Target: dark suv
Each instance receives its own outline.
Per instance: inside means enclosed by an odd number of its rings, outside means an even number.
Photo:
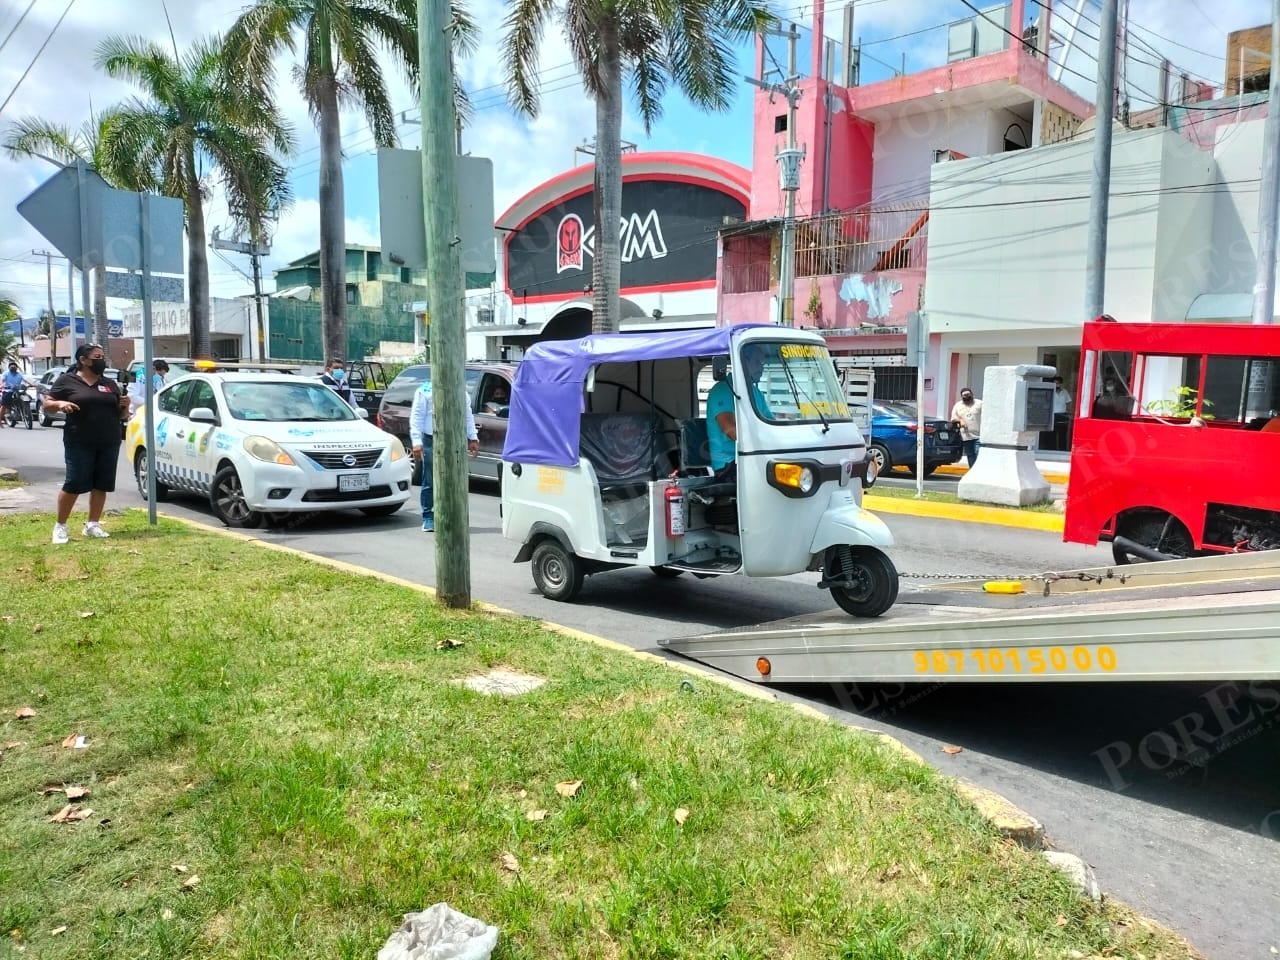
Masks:
[[[509,399],[517,366],[503,363],[471,362],[466,364],[466,391],[476,424],[480,447],[478,456],[468,460],[471,477],[494,481],[498,480],[509,415],[508,403],[495,401],[495,394],[501,387]],[[414,392],[431,378],[430,364],[420,364],[407,367],[388,386],[379,407],[376,420],[379,427],[399,438],[406,448],[410,448],[409,418]],[[415,466],[413,481],[415,485],[420,483],[420,467]]]

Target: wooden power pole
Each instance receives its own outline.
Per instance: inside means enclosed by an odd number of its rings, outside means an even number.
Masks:
[[[465,371],[464,283],[456,186],[454,81],[452,71],[452,14],[449,0],[418,0],[423,184],[428,280],[429,329],[433,410],[433,442],[436,582],[438,601],[448,608],[470,607],[468,468],[464,405],[467,401]]]

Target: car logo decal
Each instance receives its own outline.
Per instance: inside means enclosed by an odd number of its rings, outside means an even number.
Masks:
[[[357,462],[357,458],[353,455],[348,453],[343,456],[342,459],[343,464],[348,467],[354,467]]]

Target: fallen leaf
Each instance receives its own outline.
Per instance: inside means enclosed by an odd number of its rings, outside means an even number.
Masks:
[[[90,792],[88,788],[77,786],[66,787],[64,793],[68,800],[77,800],[88,796]]]
[[[38,623],[32,626],[32,634],[38,634],[43,632],[44,628],[43,624]]]
[[[5,743],[5,749],[15,749],[23,745],[24,742],[18,741],[11,741]]]
[[[176,872],[181,873],[185,873],[188,871],[188,867],[185,864],[175,863],[171,865],[171,869]]]
[[[185,879],[181,885],[183,889],[194,889],[200,882],[200,876],[193,874]]]
[[[555,786],[556,791],[562,796],[568,798],[574,797],[580,790],[583,784],[583,780],[559,781]]]
[[[83,734],[74,733],[63,740],[62,747],[69,749],[80,749],[87,747],[87,739]]]
[[[28,719],[37,716],[37,712],[33,707],[25,706],[15,710],[15,717],[18,719]]]
[[[942,752],[951,755],[955,755],[960,753],[964,750],[961,746],[947,744],[942,747]]]
[[[168,921],[173,919],[175,915],[171,909],[166,908],[162,912],[162,919]]]
[[[539,822],[545,820],[548,815],[548,811],[544,810],[532,810],[526,813],[526,818],[532,822]]]
[[[83,611],[78,615],[83,619],[93,618],[96,614],[92,611]]]
[[[887,881],[898,877],[903,873],[903,869],[900,864],[894,863],[883,871],[880,876],[881,881]]]
[[[1062,927],[1067,926],[1069,922],[1066,917],[1062,915],[1058,915],[1055,922],[1055,926]]]
[[[91,808],[79,808],[71,804],[66,804],[59,812],[48,820],[52,823],[63,823],[83,821],[92,815],[93,812]]]
[[[15,620],[14,616],[10,615],[6,615],[0,618],[4,623],[8,624],[12,624]]]
[[[69,928],[65,925],[54,928],[50,932],[50,936],[57,936],[65,932]]]
[[[518,798],[523,799],[527,798],[527,790],[521,789],[518,793]]]
[[[776,778],[774,773],[771,772],[767,774],[766,783],[771,786],[775,784]]]
[[[444,638],[437,642],[436,647],[437,650],[441,650],[457,648],[464,645],[464,641],[453,638]]]
[[[684,808],[677,808],[673,815],[675,820],[679,825],[683,825],[689,816],[689,811]]]
[[[503,870],[512,873],[518,873],[521,869],[518,861],[514,855],[508,852],[504,852],[500,858],[500,864]]]

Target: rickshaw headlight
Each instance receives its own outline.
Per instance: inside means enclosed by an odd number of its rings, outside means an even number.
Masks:
[[[794,488],[804,494],[808,494],[813,490],[815,478],[811,468],[799,464],[781,463],[775,463],[773,467],[775,481],[781,486]]]

